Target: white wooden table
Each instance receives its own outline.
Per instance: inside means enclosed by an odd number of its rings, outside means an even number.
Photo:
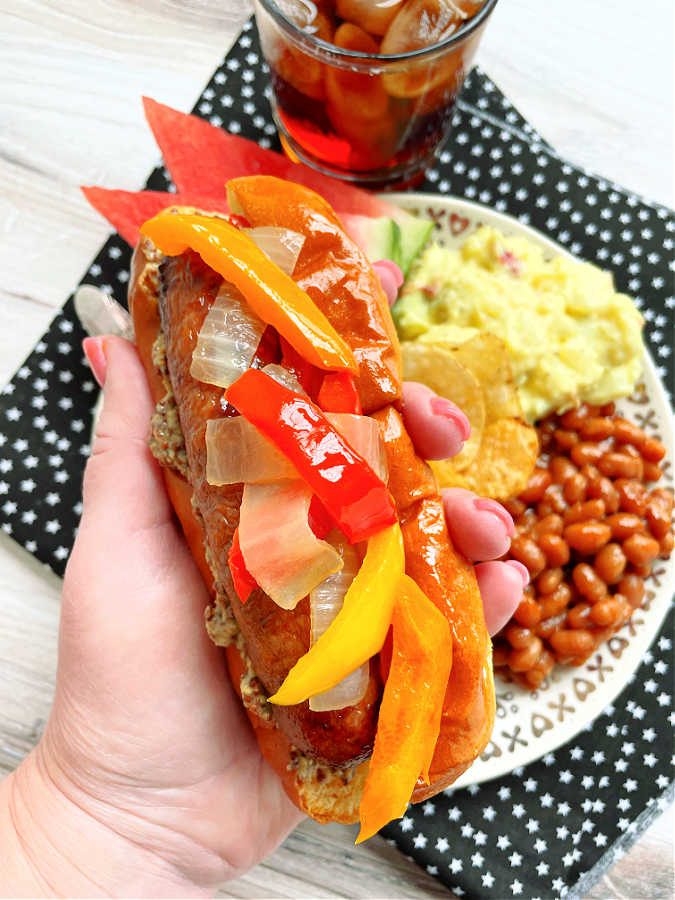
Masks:
[[[83,272],[109,230],[84,201],[77,187],[83,182],[137,190],[159,155],[143,120],[139,97],[144,93],[182,109],[190,109],[208,77],[232,43],[249,10],[241,0],[0,0],[0,272],[0,384],[10,378]],[[584,0],[502,0],[486,33],[478,60],[531,122],[564,155],[654,200],[672,204],[672,0],[650,0],[648,16],[634,0],[589,3]],[[28,752],[49,710],[53,688],[60,582],[3,534],[0,540],[0,758],[0,775],[13,767]],[[224,887],[223,897],[400,897],[449,896],[439,884],[378,838],[356,850],[350,829],[303,824],[270,859],[243,878]],[[634,848],[592,891],[590,897],[672,897],[672,810],[660,818]]]

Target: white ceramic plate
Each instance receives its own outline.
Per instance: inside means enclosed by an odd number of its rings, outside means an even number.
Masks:
[[[483,754],[452,787],[457,788],[499,777],[556,749],[586,727],[617,697],[634,673],[655,636],[670,605],[675,585],[675,557],[674,553],[668,561],[658,560],[647,583],[646,605],[581,667],[557,666],[538,690],[532,691],[496,677],[497,713],[492,738]],[[468,201],[429,194],[386,194],[388,199],[413,213],[434,219],[436,228],[432,238],[449,247],[458,247],[481,225],[490,225],[509,235],[521,235],[541,247],[547,255],[570,255],[566,250],[534,230],[509,217]],[[658,484],[672,487],[674,447],[673,418],[665,393],[650,357],[645,349],[643,379],[631,397],[617,403],[618,411],[664,442],[667,450],[663,477]]]

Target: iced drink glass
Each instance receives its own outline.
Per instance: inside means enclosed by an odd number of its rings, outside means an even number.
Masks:
[[[253,0],[263,53],[270,70],[272,110],[282,143],[289,156],[329,174],[373,189],[416,183],[449,131],[454,105],[475,54],[480,37],[497,0],[294,0]]]

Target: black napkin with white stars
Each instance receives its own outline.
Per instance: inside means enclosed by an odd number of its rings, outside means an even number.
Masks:
[[[671,641],[672,609],[653,645],[617,700],[572,741],[540,760],[495,781],[442,794],[409,810],[404,817],[386,828],[383,834],[460,896],[483,898],[580,897],[627,849],[673,796],[673,763]],[[419,189],[468,198],[509,214],[547,234],[576,255],[613,271],[617,288],[632,294],[646,319],[645,338],[667,390],[673,387],[672,338],[675,302],[672,295],[673,219],[671,212],[561,159],[480,69],[473,70],[456,105],[452,133]],[[80,480],[88,454],[92,414],[99,393],[81,352],[82,332],[70,298],[0,397],[0,528],[62,576],[81,514]],[[267,71],[261,59],[255,26],[250,21],[198,100],[194,112],[214,124],[279,150],[267,100]],[[83,278],[125,302],[131,249],[115,234],[108,239]],[[167,174],[160,166],[149,176],[148,188],[170,190]]]

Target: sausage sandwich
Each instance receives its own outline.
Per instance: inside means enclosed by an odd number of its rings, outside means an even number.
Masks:
[[[362,822],[361,840],[404,811],[407,802],[426,799],[454,782],[486,745],[495,718],[491,647],[473,567],[451,547],[440,497],[431,469],[416,454],[402,420],[400,352],[388,305],[375,272],[324,199],[306,188],[271,177],[255,176],[228,182],[228,202],[236,217],[173,208],[145,224],[133,257],[129,296],[138,349],[156,405],[150,444],[163,469],[168,494],[211,594],[205,625],[212,641],[226,649],[228,669],[265,757],[298,807],[320,822]],[[286,268],[270,260],[273,245],[292,257]]]

